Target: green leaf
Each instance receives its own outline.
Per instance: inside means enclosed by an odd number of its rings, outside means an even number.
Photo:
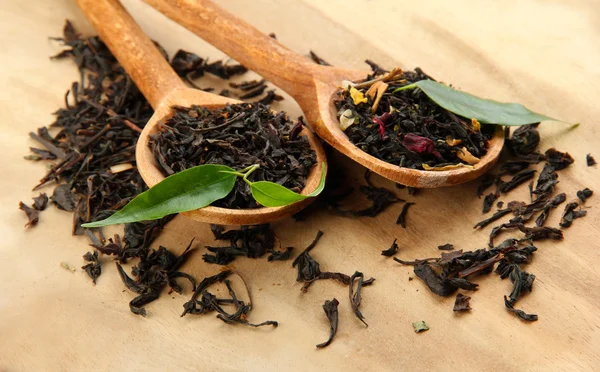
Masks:
[[[228,195],[234,187],[236,176],[228,173],[221,173],[221,171],[235,171],[231,168],[226,166],[209,164],[194,167],[172,175],[168,177],[148,190],[138,195],[119,211],[106,219],[81,225],[85,227],[98,227],[107,225],[157,219],[161,218],[167,215],[202,208]]]
[[[470,119],[475,118],[481,123],[497,124],[511,126],[516,126],[540,122],[540,121],[549,120],[561,121],[556,119],[531,111],[522,105],[517,103],[505,103],[487,99],[480,98],[465,92],[462,92],[447,86],[431,80],[422,80],[415,83],[395,89],[393,93],[408,89],[420,88],[425,94],[440,106],[456,114]]]
[[[294,192],[277,183],[265,181],[259,181],[250,183],[251,191],[254,198],[257,202],[266,207],[276,207],[288,205],[308,198],[317,196],[324,190],[327,170],[326,163],[322,162],[322,166],[320,183],[314,191],[307,195],[302,195]]]

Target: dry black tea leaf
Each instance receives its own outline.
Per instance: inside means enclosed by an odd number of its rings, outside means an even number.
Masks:
[[[562,193],[557,195],[552,199],[547,202],[544,206],[541,213],[536,220],[536,226],[543,226],[548,218],[550,210],[558,207],[562,203],[566,200],[566,193]]]
[[[537,129],[538,123],[535,124],[525,125],[518,128],[514,131],[510,139],[507,144],[512,153],[516,155],[527,155],[535,152],[539,144],[540,140],[540,135]]]
[[[597,164],[596,160],[594,158],[591,154],[587,154],[586,157],[586,162],[588,167]]]
[[[58,208],[67,211],[74,211],[77,203],[76,197],[71,190],[70,184],[61,184],[55,188],[53,194],[51,198],[52,202],[56,204]]]
[[[422,262],[414,265],[414,272],[427,286],[432,292],[438,295],[443,296],[448,296],[454,293],[459,288],[452,283],[447,279],[443,278],[438,274],[434,271],[430,264],[426,262]]]
[[[455,248],[453,244],[447,243],[448,244],[440,245],[437,247],[439,250],[448,251],[454,250]]]
[[[337,212],[343,215],[362,216],[375,217],[389,207],[389,206],[398,202],[403,202],[404,200],[400,199],[391,191],[382,187],[377,187],[372,183],[370,179],[372,172],[367,170],[364,176],[367,185],[360,186],[360,192],[366,196],[369,201],[371,201],[371,205],[363,209],[352,211],[348,211],[342,210],[333,206]]]
[[[590,197],[593,195],[593,191],[588,188],[584,188],[583,190],[579,190],[576,194],[579,199],[583,202],[584,202]]]
[[[535,275],[529,273],[521,270],[517,264],[512,264],[512,269],[508,277],[513,284],[513,289],[509,297],[504,296],[505,306],[509,311],[515,314],[520,318],[527,321],[535,321],[539,319],[536,314],[528,314],[521,310],[515,309],[514,305],[524,292],[531,292],[533,283],[535,279]]]
[[[284,251],[270,250],[269,251],[270,254],[267,259],[269,262],[274,261],[279,261],[288,260],[291,256],[291,252],[293,251],[293,247],[286,247]]]
[[[584,210],[576,210],[577,207],[579,207],[579,202],[573,201],[566,205],[559,224],[562,227],[568,227],[572,225],[573,220],[578,218],[583,217],[588,213]]]
[[[26,215],[28,219],[28,221],[25,225],[26,228],[30,226],[35,226],[39,221],[39,211],[28,206],[22,202],[20,202],[19,205],[19,209],[25,212]]]
[[[311,285],[318,280],[333,279],[345,285],[350,285],[351,281],[351,276],[337,272],[321,271],[320,264],[308,253],[315,247],[317,243],[323,235],[323,231],[319,231],[311,244],[299,255],[295,259],[292,264],[292,267],[297,267],[297,276],[296,281],[305,283],[300,290],[305,293]],[[374,282],[375,278],[371,278],[362,282],[362,286],[366,286],[370,285]]]
[[[206,277],[196,286],[193,294],[190,300],[183,305],[184,310],[180,317],[182,317],[189,313],[192,314],[201,314],[211,310],[210,307],[210,301],[205,301],[204,294],[209,286],[218,282],[222,282],[233,272],[230,270],[224,270],[212,276]],[[201,294],[203,298],[199,300]]]
[[[40,193],[40,195],[38,196],[33,198],[34,203],[32,204],[33,208],[39,211],[41,211],[45,210],[48,204],[48,197],[46,193]]]
[[[497,179],[497,177],[490,174],[487,174],[482,177],[480,184],[477,189],[477,197],[481,197],[485,191],[495,183]]]
[[[87,252],[82,258],[89,263],[81,267],[88,275],[92,280],[94,285],[96,284],[97,278],[101,275],[102,271],[101,264],[98,258],[98,250],[95,250],[93,254],[91,252]]]
[[[574,161],[570,154],[561,152],[553,148],[551,148],[545,152],[546,158],[548,163],[556,170],[561,170],[571,165]]]
[[[395,255],[398,250],[398,246],[396,242],[397,240],[398,239],[394,239],[391,246],[387,249],[382,251],[381,254],[387,257],[391,257],[391,256]]]
[[[487,195],[486,195],[484,199],[482,213],[488,213],[491,209],[494,203],[498,198],[501,195],[498,193],[491,193]]]
[[[413,202],[406,202],[403,206],[403,207],[396,221],[396,224],[400,224],[403,228],[406,228],[406,216],[408,209],[410,206],[416,204]]]
[[[454,308],[453,306],[453,311],[458,312],[470,311],[471,310],[470,303],[471,297],[458,293],[455,299]]]
[[[490,217],[477,223],[474,227],[475,229],[480,228],[482,228],[512,212],[512,208],[507,208],[499,210],[498,210]]]
[[[311,60],[317,64],[325,66],[331,66],[330,64],[320,57],[314,52],[311,50],[309,52],[310,54]]]
[[[499,191],[502,193],[506,193],[511,190],[533,178],[536,171],[533,169],[526,169],[515,174],[509,181],[501,181],[499,185]]]
[[[221,240],[230,242],[228,246],[217,247],[207,246],[207,248],[212,254],[204,254],[202,259],[206,262],[215,264],[226,265],[231,262],[238,256],[245,256],[251,258],[258,258],[263,256],[264,254],[273,250],[275,242],[275,235],[268,224],[254,226],[243,226],[238,230],[230,230],[225,233],[222,227],[215,225],[210,225],[216,240]]]
[[[537,227],[539,226],[531,227],[527,227],[522,224],[518,224],[517,226],[522,232],[526,234],[525,239],[533,241],[550,239],[555,240],[563,240],[563,234],[561,230],[556,228],[548,227]]]
[[[140,259],[137,265],[133,267],[131,274],[135,277],[135,280],[130,277],[119,263],[116,263],[119,274],[124,284],[129,290],[139,295],[129,302],[130,309],[134,314],[146,316],[145,305],[159,298],[161,292],[164,287],[168,285],[173,292],[182,293],[183,290],[177,281],[177,278],[183,278],[190,281],[194,289],[196,289],[196,282],[194,278],[186,273],[179,271],[179,268],[184,264],[194,251],[191,247],[193,240],[192,240],[181,255],[177,256],[161,245],[158,250],[138,249],[136,256]]]
[[[360,272],[356,271],[350,278],[349,291],[349,297],[353,311],[357,318],[368,327],[368,324],[365,322],[364,317],[359,309],[361,302],[361,290],[364,284],[364,274]],[[354,290],[354,284],[356,281],[356,290]]]
[[[328,340],[315,346],[318,348],[323,348],[327,346],[332,342],[335,335],[337,331],[338,323],[338,307],[339,303],[337,299],[333,298],[332,300],[326,300],[322,306],[330,325],[330,334]]]

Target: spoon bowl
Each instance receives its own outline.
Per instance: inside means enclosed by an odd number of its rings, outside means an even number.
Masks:
[[[136,145],[136,161],[138,169],[145,183],[151,188],[165,178],[158,167],[150,146],[151,136],[159,132],[161,124],[172,115],[171,108],[176,105],[188,107],[196,104],[211,110],[222,108],[228,104],[242,103],[239,101],[187,87],[171,67],[154,44],[143,32],[127,12],[117,0],[77,0],[78,4],[108,47],[128,73],[154,109],[154,113],[142,131]],[[247,225],[267,223],[290,216],[307,206],[314,198],[307,199],[283,207],[266,207],[251,209],[230,209],[211,206],[181,213],[185,216],[198,221],[226,225]],[[309,174],[304,188],[301,193],[307,195],[316,189],[320,182],[322,170],[321,163],[326,162],[326,157],[320,142],[312,132],[304,128],[299,135],[306,136],[310,145],[316,154],[317,162]]]
[[[309,124],[319,136],[337,150],[376,173],[397,183],[416,188],[433,188],[454,185],[470,181],[484,174],[497,162],[504,143],[504,135],[499,125],[489,143],[487,152],[473,168],[461,168],[444,171],[426,171],[400,167],[378,159],[356,147],[341,130],[333,100],[335,93],[340,87],[343,80],[357,81],[365,78],[370,72],[317,65],[283,46],[247,23],[217,6],[211,0],[143,0],[148,4],[265,78],[292,96],[303,110]]]

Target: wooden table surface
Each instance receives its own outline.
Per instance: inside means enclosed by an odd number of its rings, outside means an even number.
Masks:
[[[398,237],[401,258],[408,259],[438,255],[437,245],[449,242],[467,251],[485,246],[489,228],[477,232],[471,228],[481,217],[481,201],[473,197],[477,183],[439,190],[425,190],[414,197],[399,189],[398,195],[417,202],[409,212],[406,230],[393,223],[402,206],[394,206],[376,218],[348,219],[323,211],[303,222],[283,221],[274,225],[283,246],[306,247],[319,228],[326,233],[312,255],[327,269],[351,273],[357,269],[378,280],[363,293],[362,310],[370,326],[366,328],[352,316],[345,287],[329,282],[317,282],[306,294],[301,293],[290,262],[269,263],[265,260],[238,259],[234,264],[250,283],[255,307],[250,320],[278,319],[280,327],[259,329],[226,325],[212,315],[178,317],[191,289],[181,295],[165,295],[147,307],[147,318],[132,315],[127,305],[134,295],[123,287],[113,264],[107,263],[96,287],[81,270],[71,273],[58,265],[62,260],[81,267],[87,240],[71,236],[71,215],[51,207],[41,214],[39,226],[24,230],[25,216],[16,208],[19,200],[30,202],[31,188],[43,176],[45,164],[23,161],[31,142],[26,133],[53,121],[51,113],[62,106],[65,90],[79,77],[73,62],[47,59],[61,48],[46,37],[59,35],[66,17],[88,36],[94,32],[72,1],[63,0],[43,2],[8,0],[0,11],[0,50],[3,67],[0,76],[0,148],[3,152],[0,211],[0,371],[78,370],[432,370],[574,371],[600,369],[600,247],[598,195],[588,200],[588,216],[566,229],[564,242],[540,242],[532,263],[525,268],[536,275],[533,293],[519,301],[519,307],[539,315],[539,321],[527,324],[505,311],[502,296],[509,293],[512,285],[494,275],[477,280],[481,289],[471,294],[473,311],[458,316],[451,311],[454,297],[442,298],[431,294],[419,280],[408,281],[413,271],[379,255]],[[386,66],[421,67],[430,74],[478,95],[519,102],[551,116],[582,124],[574,131],[554,122],[542,125],[542,150],[554,146],[573,155],[577,162],[560,173],[558,190],[573,198],[575,191],[587,186],[599,192],[600,169],[585,166],[585,154],[591,152],[600,160],[598,129],[600,61],[600,5],[594,1],[511,0],[497,1],[456,0],[392,1],[340,0],[262,1],[224,0],[220,4],[266,32],[275,32],[281,42],[304,55],[311,49],[336,66],[365,68],[361,61],[368,57]],[[127,0],[125,5],[151,37],[160,42],[171,54],[180,47],[216,59],[223,55],[137,0]],[[157,241],[179,253],[194,236],[199,247],[214,243],[208,226],[178,217]],[[334,296],[340,300],[340,322],[338,336],[328,348],[319,351],[314,346],[327,338],[328,328],[321,304]],[[204,263],[199,253],[184,269],[199,278],[218,272],[218,267]],[[343,159],[338,161],[359,183],[364,169]],[[415,334],[411,322],[425,319],[431,330]],[[298,117],[299,109],[289,99],[277,106]],[[525,197],[526,190],[517,190],[502,199],[506,201]],[[554,211],[548,224],[556,227],[560,212]],[[388,181],[375,178],[376,184],[393,187]]]

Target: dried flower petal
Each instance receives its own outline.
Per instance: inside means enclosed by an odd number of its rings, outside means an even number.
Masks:
[[[468,168],[472,169],[475,168],[471,165],[468,165],[461,163],[442,166],[436,167],[432,167],[427,164],[423,163],[422,166],[424,170],[429,171],[442,171],[453,170],[463,168]]]
[[[450,146],[456,146],[461,144],[464,142],[460,139],[455,139],[450,136],[447,136],[446,139],[446,143]]]
[[[362,92],[357,89],[353,87],[350,87],[350,94],[352,98],[355,105],[368,102],[368,99],[364,96]]]
[[[473,118],[471,120],[472,127],[474,131],[480,131],[481,127],[481,125],[477,119]]]
[[[385,125],[387,121],[391,118],[391,114],[387,112],[379,116],[375,116],[373,119],[373,122],[379,125],[379,133],[382,138],[385,136]]]
[[[370,87],[366,94],[374,102],[371,109],[371,113],[374,114],[378,107],[380,101],[384,94],[388,88],[388,84],[381,81],[378,81]]]
[[[431,139],[413,134],[409,133],[405,135],[403,142],[404,146],[409,150],[415,152],[419,154],[431,154],[441,160],[441,154],[436,150],[434,142]]]
[[[466,147],[464,147],[459,151],[456,153],[457,157],[469,164],[472,165],[476,164],[481,160],[470,153]]]

